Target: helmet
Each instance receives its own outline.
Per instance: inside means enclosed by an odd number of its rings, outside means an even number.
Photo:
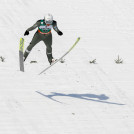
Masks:
[[[53,16],[51,14],[47,14],[46,16],[45,14],[44,20],[45,18],[45,23],[48,24],[52,24],[53,20]]]

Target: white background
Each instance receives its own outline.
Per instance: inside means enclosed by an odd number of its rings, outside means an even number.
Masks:
[[[0,62],[0,133],[3,134],[101,134],[134,134],[134,59],[134,0],[48,0],[0,0],[0,56],[5,57],[5,62]],[[52,30],[53,36],[53,54],[55,58],[59,58],[63,54],[71,47],[78,37],[82,37],[80,41],[77,45],[65,58],[65,64],[58,63],[47,71],[46,74],[38,75],[43,69],[49,65],[45,52],[45,46],[42,41],[34,47],[25,63],[25,73],[19,72],[19,41],[26,29],[33,25],[38,19],[43,19],[45,14],[52,13],[57,22],[59,29],[63,32],[64,36],[58,36],[56,32]],[[30,32],[30,35],[25,37],[25,49],[29,44],[36,30]],[[115,64],[115,59],[117,59],[118,55],[123,59],[123,64]],[[94,59],[96,59],[96,64],[89,64]],[[32,60],[37,61],[37,63],[29,64]]]

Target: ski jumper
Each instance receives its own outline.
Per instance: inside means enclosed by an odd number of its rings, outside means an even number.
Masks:
[[[52,53],[52,35],[51,31],[52,27],[58,34],[59,30],[57,26],[57,22],[53,20],[53,23],[48,26],[45,22],[43,18],[43,20],[39,20],[31,27],[27,29],[28,32],[33,30],[38,27],[38,29],[34,35],[32,40],[26,50],[25,49],[24,58],[26,59],[28,55],[34,46],[41,41],[43,41],[46,46],[46,53],[49,63],[51,63],[53,58]]]

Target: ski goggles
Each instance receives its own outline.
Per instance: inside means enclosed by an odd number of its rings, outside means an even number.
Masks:
[[[48,21],[50,20],[44,22],[47,24],[52,24],[54,22],[52,21]]]

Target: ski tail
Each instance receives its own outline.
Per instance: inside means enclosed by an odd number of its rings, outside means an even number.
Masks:
[[[20,71],[24,72],[24,63],[23,58],[24,44],[24,38],[20,38],[19,51],[19,59],[20,67]]]
[[[80,37],[78,37],[76,41],[70,49],[62,56],[53,63],[46,68],[41,72],[40,71],[39,76],[41,74],[50,68],[55,64],[61,60],[61,58],[62,60],[64,56],[65,57],[76,45],[79,41],[80,39]]]

